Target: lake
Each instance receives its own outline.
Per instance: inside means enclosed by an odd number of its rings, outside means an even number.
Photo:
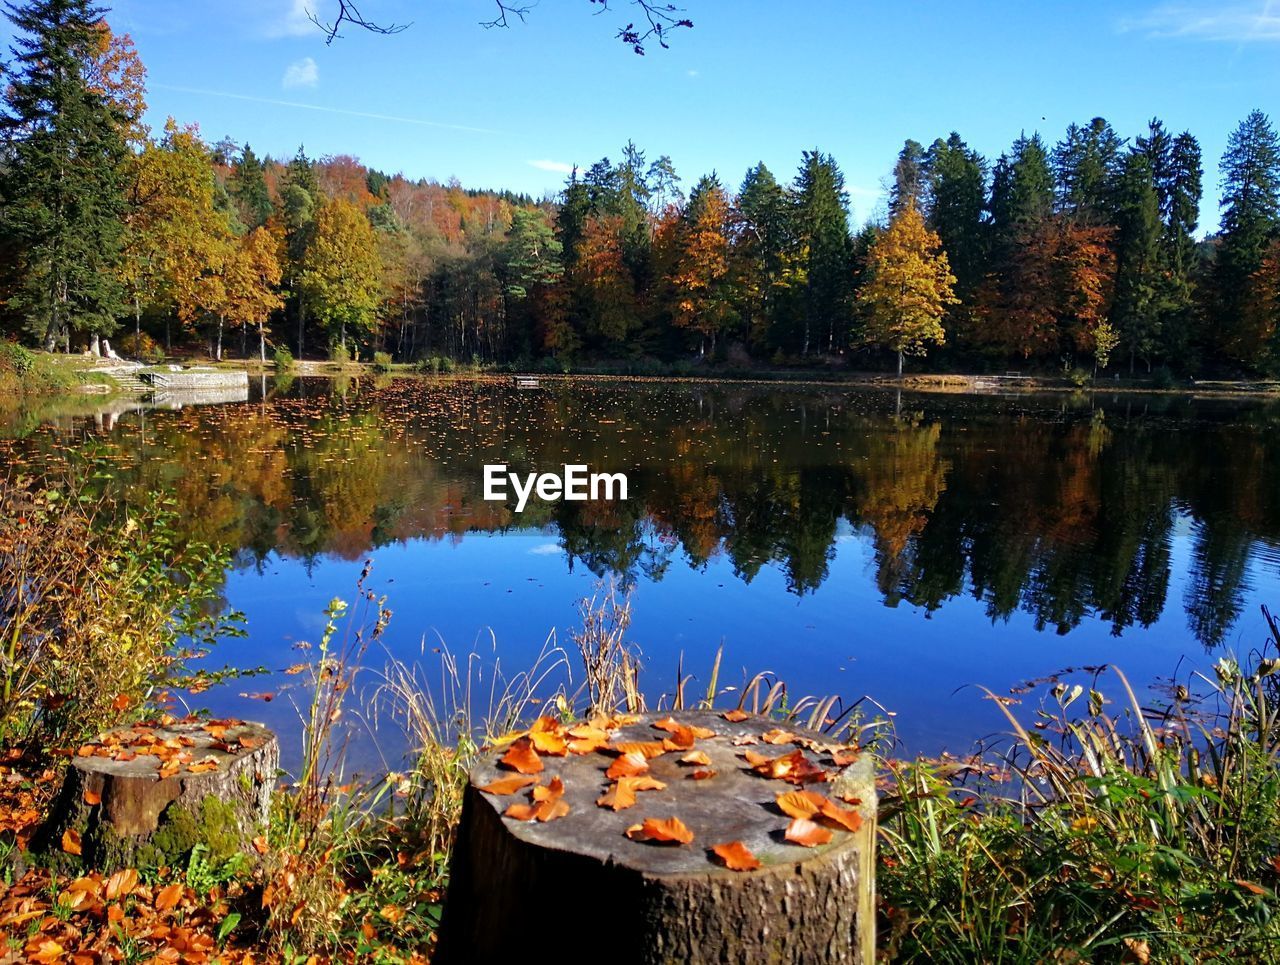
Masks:
[[[268,667],[270,676],[218,686],[191,700],[220,714],[257,719],[296,735],[298,721],[286,697],[266,703],[241,693],[280,693],[300,641],[316,641],[331,597],[352,598],[364,561],[374,560],[370,584],[395,612],[384,643],[394,656],[435,666],[435,647],[499,657],[509,674],[533,662],[552,632],[570,650],[578,603],[607,579],[630,591],[635,618],[628,637],[644,653],[644,687],[652,698],[673,691],[680,662],[700,693],[718,647],[724,647],[723,686],[769,670],[787,682],[791,693],[869,697],[894,718],[903,753],[961,752],[1004,725],[976,684],[1000,691],[1061,670],[1115,665],[1143,686],[1210,668],[1225,651],[1247,652],[1265,640],[1262,604],[1280,607],[1280,406],[1270,403],[1103,394],[990,396],[894,393],[830,385],[706,384],[627,380],[544,380],[537,390],[518,390],[504,381],[404,379],[379,381],[301,379],[255,391],[250,403],[20,421],[11,427],[0,457],[36,468],[88,454],[100,462],[115,498],[133,502],[156,490],[173,495],[193,535],[235,548],[224,596],[247,615],[248,637],[221,644],[209,663]],[[566,462],[629,475],[627,502],[532,502],[523,514],[481,498],[485,463],[508,463],[513,472],[558,472]]]

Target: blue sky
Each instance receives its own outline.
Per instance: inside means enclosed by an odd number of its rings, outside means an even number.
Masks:
[[[782,180],[793,175],[802,149],[816,146],[835,155],[846,173],[856,221],[873,214],[895,155],[907,136],[926,143],[953,130],[993,158],[1023,130],[1038,130],[1054,142],[1069,123],[1105,115],[1125,137],[1139,133],[1152,115],[1200,137],[1206,160],[1205,226],[1217,222],[1217,166],[1229,131],[1254,106],[1280,116],[1280,1],[1078,2],[859,2],[756,0],[683,0],[696,28],[639,58],[612,38],[630,11],[625,0],[598,16],[586,0],[542,0],[525,23],[487,31],[479,23],[493,15],[492,0],[364,0],[361,7],[370,18],[414,22],[402,35],[378,38],[355,31],[328,47],[304,10],[327,11],[337,0],[116,0],[110,20],[133,35],[150,72],[151,123],[158,126],[167,114],[199,125],[210,141],[228,135],[262,153],[290,156],[301,142],[312,156],[346,152],[389,172],[540,193],[559,189],[564,166],[616,155],[629,137],[652,156],[670,154],[686,183],[714,168],[733,187],[749,165],[763,159]]]

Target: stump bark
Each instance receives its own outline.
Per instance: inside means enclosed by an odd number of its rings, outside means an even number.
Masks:
[[[252,838],[264,832],[269,816],[271,794],[278,773],[279,745],[276,736],[260,723],[188,720],[135,725],[111,730],[76,751],[58,797],[35,844],[64,863],[109,872],[122,868],[171,866],[185,862],[195,847],[202,846],[209,861],[224,861],[238,852],[254,855]]]
[[[872,963],[875,959],[874,908],[874,854],[876,797],[870,756],[852,762],[819,733],[784,727],[799,743],[770,744],[763,735],[778,739],[777,723],[756,718],[734,723],[707,711],[644,716],[610,733],[610,748],[585,754],[539,755],[543,770],[532,775],[545,787],[559,777],[569,812],[553,821],[521,821],[503,815],[508,806],[532,799],[528,788],[502,797],[479,789],[515,772],[499,763],[507,746],[486,754],[472,771],[466,794],[434,965],[517,961],[531,956],[569,962],[597,960],[630,963]],[[784,838],[791,819],[777,804],[778,795],[802,788],[761,774],[741,756],[747,751],[773,758],[797,751],[826,773],[803,787],[857,811],[862,822],[856,831],[834,830],[830,842],[809,849]],[[710,765],[684,764],[687,749],[672,750],[648,760],[649,774],[667,785],[663,790],[640,791],[633,806],[616,812],[596,803],[611,782],[605,773],[617,756],[609,749],[625,742],[653,742],[667,735],[652,726],[661,719],[708,729],[716,735],[697,740],[692,750],[706,754]],[[679,818],[694,835],[691,844],[661,844],[629,839],[625,830],[648,819]],[[742,842],[762,864],[753,871],[729,871],[710,849],[734,841]],[[693,779],[693,771],[714,770],[714,777]]]

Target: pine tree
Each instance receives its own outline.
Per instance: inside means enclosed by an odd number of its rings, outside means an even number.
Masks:
[[[986,173],[985,161],[977,152],[970,150],[958,134],[953,132],[946,141],[938,140],[930,150],[929,170],[931,203],[927,219],[930,227],[938,234],[956,279],[956,293],[963,303],[970,299],[982,279],[987,263],[987,233],[984,221]]]
[[[1220,348],[1229,358],[1249,365],[1259,347],[1243,325],[1255,278],[1262,267],[1268,245],[1280,228],[1280,140],[1266,115],[1255,109],[1229,137],[1227,152],[1222,159],[1222,240],[1218,250],[1215,272],[1219,303]]]
[[[1150,155],[1140,150],[1127,156],[1117,192],[1117,213],[1118,219],[1116,289],[1115,303],[1111,319],[1120,338],[1120,345],[1128,355],[1132,374],[1135,359],[1140,357],[1149,363],[1161,344],[1161,328],[1165,315],[1163,302],[1165,266],[1161,244],[1163,231],[1160,204]]]
[[[265,178],[264,167],[247,143],[233,169],[228,184],[228,190],[238,209],[240,220],[248,231],[261,227],[270,217],[273,210]]]
[[[1006,243],[1014,239],[1021,230],[1045,220],[1052,212],[1054,185],[1044,144],[1037,133],[1028,138],[1024,134],[1015,141],[1010,154],[1000,156],[993,175],[991,206],[993,227],[998,243]]]
[[[790,203],[786,192],[762,161],[746,173],[737,198],[734,254],[734,271],[738,313],[747,323],[749,340],[756,345],[767,345],[775,336],[779,319],[779,301],[789,249]]]
[[[835,330],[845,330],[849,312],[850,282],[850,237],[844,179],[833,158],[816,150],[804,152],[794,191],[797,241],[805,253],[803,266],[806,276],[802,294],[800,354],[808,356],[813,333],[826,329],[828,352],[834,348]]]
[[[1086,127],[1070,124],[1065,138],[1054,148],[1053,167],[1057,181],[1058,209],[1070,216],[1092,223],[1108,223],[1114,213],[1116,188],[1124,164],[1122,151],[1124,143],[1104,118],[1094,118]]]
[[[14,60],[0,125],[7,162],[0,177],[4,230],[21,254],[21,286],[14,301],[26,318],[29,331],[49,350],[61,339],[69,347],[71,330],[110,335],[122,310],[123,291],[120,276],[125,198],[123,166],[127,150],[122,132],[127,121],[102,93],[85,80],[102,39],[98,24],[104,12],[85,0],[30,0],[22,5],[8,4],[6,15],[18,33],[12,51]]]
[[[306,253],[312,239],[316,212],[323,199],[320,187],[313,167],[303,148],[299,147],[297,154],[287,167],[281,198],[282,217],[285,231],[283,276],[286,289],[286,312],[297,323],[297,358],[304,357],[307,310],[301,279]]]
[[[911,204],[901,210],[870,250],[868,268],[869,280],[859,293],[859,302],[866,316],[868,340],[896,352],[898,377],[902,378],[904,354],[924,355],[929,343],[941,345],[946,340],[942,321],[948,306],[957,303],[953,291],[955,281],[937,235],[928,229],[919,211]]]
[[[931,204],[926,196],[930,179],[928,167],[931,159],[920,143],[909,139],[903,145],[893,171],[893,184],[890,191],[889,210],[891,219],[912,205],[926,211]]]

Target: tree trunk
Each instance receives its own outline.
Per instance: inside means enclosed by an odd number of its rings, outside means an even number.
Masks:
[[[260,347],[260,363],[265,367],[265,338],[264,323],[259,321],[258,327]]]
[[[904,353],[900,350],[897,354],[897,378],[902,380],[904,368]]]
[[[210,859],[225,860],[238,851],[253,856],[252,838],[265,832],[279,761],[278,739],[262,725],[235,721],[203,722],[190,720],[167,725],[141,724],[114,730],[78,750],[47,820],[33,844],[61,864],[108,871],[129,867],[180,866],[195,845],[204,845]],[[168,740],[179,747],[166,750],[167,758],[153,752]]]
[[[711,713],[675,713],[676,720],[710,728],[718,735],[695,743],[711,760],[712,778],[689,780],[695,767],[678,763],[684,749],[649,760],[650,775],[665,783],[666,789],[640,792],[635,806],[616,812],[595,803],[609,784],[602,771],[610,758],[598,753],[541,758],[546,770],[537,775],[544,787],[561,777],[569,814],[547,823],[517,821],[501,814],[510,805],[529,801],[528,789],[501,798],[479,791],[479,787],[512,774],[495,766],[505,748],[480,760],[467,786],[438,947],[432,965],[504,963],[528,958],[531,936],[547,935],[548,922],[563,913],[565,926],[554,929],[554,958],[568,962],[602,960],[629,965],[740,963],[874,963],[874,846],[876,799],[871,758],[864,757],[842,770],[832,767],[831,748],[822,734],[792,730],[811,749],[801,752],[813,764],[826,767],[830,781],[805,785],[835,802],[844,797],[862,818],[857,831],[835,830],[830,841],[810,849],[785,841],[783,833],[791,821],[775,805],[777,796],[798,787],[753,773],[732,741],[750,737],[757,742],[751,749],[776,759],[799,749],[761,744],[758,738],[777,723],[755,717],[734,725]],[[630,840],[624,830],[649,818],[665,819],[678,816],[695,836],[690,845],[665,845]],[[734,872],[712,857],[712,846],[740,841],[763,863],[756,871]],[[655,741],[651,715],[621,730],[615,741]]]
[[[222,345],[224,322],[224,316],[218,315],[218,321],[216,339],[216,346],[214,354],[215,360],[220,362],[222,359]]]
[[[300,302],[298,310],[299,321],[298,330],[298,359],[300,362],[303,358],[304,350],[305,319],[305,307]]]

